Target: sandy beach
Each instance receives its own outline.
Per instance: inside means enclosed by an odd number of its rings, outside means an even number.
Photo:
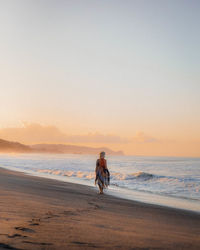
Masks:
[[[18,172],[10,171],[0,168],[0,249],[90,249],[94,248],[103,249],[200,249],[200,214],[186,211],[141,203],[117,198],[107,195],[98,195],[97,190],[86,186],[42,178],[30,176]]]

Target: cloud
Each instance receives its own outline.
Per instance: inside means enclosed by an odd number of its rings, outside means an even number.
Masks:
[[[76,135],[68,136],[67,138],[70,142],[79,143],[77,142],[83,143],[81,142],[94,143],[102,143],[119,144],[117,143],[122,144],[130,142],[129,139],[120,137],[121,136],[113,135],[104,135],[100,133],[89,133],[91,134],[83,135]]]
[[[40,124],[34,123],[24,123],[22,127],[5,128],[0,130],[0,138],[6,139],[9,140],[13,140],[25,143],[29,143],[48,142],[53,141],[53,142],[62,140],[65,135],[59,129],[54,126],[44,126]]]
[[[91,133],[83,135],[70,135],[63,133],[60,129],[55,126],[48,126],[36,123],[23,123],[23,127],[16,127],[6,128],[0,129],[0,138],[7,140],[16,141],[28,144],[43,143],[73,143],[78,144],[80,143],[85,144],[89,143],[100,144],[113,144],[144,143],[155,143],[160,141],[157,138],[147,135],[143,132],[138,132],[135,136],[131,138],[121,137],[120,136],[111,134]]]
[[[6,128],[0,129],[0,138],[8,140],[17,141],[25,143],[81,143],[91,143],[120,144],[127,143],[130,141],[126,138],[121,138],[120,136],[114,135],[106,135],[99,133],[91,133],[84,135],[68,135],[59,130],[57,127],[53,126],[46,126],[36,123],[23,123],[23,127],[13,128]]]
[[[156,138],[148,135],[146,135],[143,131],[142,133],[141,131],[137,133],[135,137],[134,136],[132,141],[136,143],[153,143],[161,141]]]

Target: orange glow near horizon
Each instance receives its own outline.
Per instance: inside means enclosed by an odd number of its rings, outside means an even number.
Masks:
[[[196,139],[192,139],[187,136],[183,137],[159,137],[148,135],[143,132],[138,132],[134,135],[126,136],[121,136],[113,134],[90,133],[84,134],[71,134],[62,131],[58,128],[54,126],[46,126],[36,123],[27,123],[20,127],[0,128],[0,138],[6,140],[17,141],[26,144],[48,143],[49,144],[53,143],[56,144],[67,144],[83,146],[96,147],[107,147],[113,150],[117,151],[121,150],[127,155],[135,155],[158,156],[170,156],[193,157],[200,157],[200,153],[199,151],[200,145],[200,141]]]

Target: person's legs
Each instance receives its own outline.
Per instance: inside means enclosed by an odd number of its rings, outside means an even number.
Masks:
[[[103,187],[99,184],[98,183],[99,189],[99,193],[102,194],[103,194]]]

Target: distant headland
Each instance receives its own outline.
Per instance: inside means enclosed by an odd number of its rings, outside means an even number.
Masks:
[[[114,151],[106,147],[102,147],[94,148],[96,147],[79,146],[75,145],[57,144],[42,144],[26,145],[18,142],[14,142],[1,139],[0,140],[0,153],[44,153],[65,154],[97,154],[101,151],[106,151],[107,154],[112,155],[124,155],[123,151]]]

